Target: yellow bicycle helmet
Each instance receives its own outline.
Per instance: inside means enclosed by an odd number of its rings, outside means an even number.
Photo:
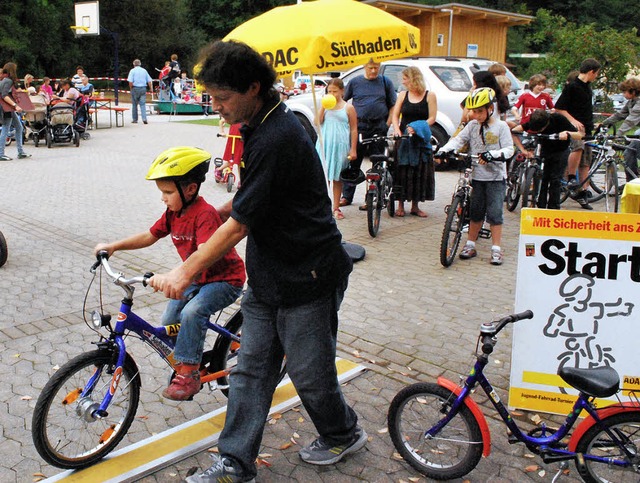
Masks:
[[[212,155],[206,151],[199,148],[186,146],[178,146],[166,150],[156,157],[151,166],[146,176],[146,180],[165,180],[174,182],[183,204],[183,210],[187,208],[197,197],[201,183],[205,180],[209,167]],[[191,183],[197,183],[197,189],[194,196],[187,200],[184,194],[183,187]]]
[[[206,151],[199,148],[186,146],[180,146],[167,149],[157,156],[153,162],[146,176],[146,180],[152,180],[169,179],[177,181],[194,182],[203,182],[206,174],[208,172],[211,154]]]
[[[495,99],[495,92],[493,89],[486,87],[476,89],[466,98],[465,103],[465,107],[468,109],[474,109],[483,107],[491,105]]]

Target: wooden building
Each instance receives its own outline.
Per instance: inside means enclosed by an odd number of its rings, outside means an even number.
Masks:
[[[432,6],[393,0],[364,0],[364,2],[386,11],[403,20],[419,28],[421,33],[421,50],[419,55],[428,56],[483,57],[499,62],[506,62],[507,29],[512,26],[528,24],[534,20],[532,16],[454,3]]]

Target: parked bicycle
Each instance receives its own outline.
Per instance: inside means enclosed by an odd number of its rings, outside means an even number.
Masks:
[[[623,173],[618,170],[618,164],[625,164],[620,153],[626,149],[626,145],[620,144],[621,139],[614,135],[607,134],[607,127],[603,126],[594,133],[593,140],[588,140],[584,143],[593,149],[593,155],[590,168],[586,177],[578,182],[576,186],[571,187],[564,183],[561,198],[561,203],[574,194],[589,185],[593,192],[588,201],[595,202],[604,199],[606,212],[618,212],[620,192],[620,183],[619,176]]]
[[[544,159],[541,154],[542,150],[542,140],[559,140],[559,134],[544,134],[523,132],[516,134],[521,135],[526,146],[531,148],[533,155],[532,157],[527,157],[521,154],[516,163],[509,172],[508,176],[506,200],[506,206],[509,211],[514,211],[517,206],[519,199],[522,198],[522,208],[537,208],[541,189],[544,167]]]
[[[440,262],[445,267],[449,267],[455,258],[462,238],[463,232],[468,229],[470,221],[471,174],[480,156],[478,155],[451,152],[449,153],[437,153],[438,158],[458,167],[460,175],[453,193],[451,203],[445,207],[446,218],[441,241],[440,254]],[[480,238],[491,238],[491,231],[483,225],[479,233]]]
[[[6,240],[2,232],[0,232],[0,267],[1,267],[6,263],[8,256],[8,248]]]
[[[531,310],[505,317],[498,321],[482,324],[476,348],[476,363],[461,386],[442,377],[437,378],[437,383],[416,383],[401,390],[392,401],[388,414],[388,429],[396,449],[410,465],[428,477],[440,480],[462,477],[474,469],[482,457],[490,454],[490,432],[482,411],[470,395],[479,383],[509,430],[509,443],[524,443],[530,451],[540,455],[544,463],[561,462],[561,467],[554,481],[559,477],[568,461],[573,461],[582,479],[587,482],[637,482],[640,476],[640,401],[635,393],[631,392],[630,400],[623,402],[618,396],[618,403],[604,408],[596,408],[596,398],[607,398],[619,393],[620,377],[613,368],[606,366],[589,369],[566,367],[559,370],[559,377],[579,391],[579,396],[563,424],[558,429],[552,429],[543,424],[527,433],[521,430],[501,400],[483,372],[497,342],[496,336],[508,324],[533,317]],[[577,426],[567,443],[565,439],[583,410],[589,415]]]
[[[360,143],[364,145],[374,143],[379,143],[384,145],[384,154],[379,154],[371,155],[370,160],[373,166],[365,173],[366,179],[366,188],[365,203],[367,207],[367,223],[370,236],[376,237],[379,229],[382,210],[386,208],[390,217],[395,217],[395,195],[393,189],[393,178],[390,169],[390,156],[389,141],[411,137],[408,135],[401,136],[373,136],[372,138],[360,139]]]
[[[102,306],[102,293],[100,309],[91,312],[90,320],[86,320],[87,308],[87,297],[85,297],[85,323],[98,334],[97,349],[79,355],[62,366],[45,385],[36,403],[32,421],[32,437],[37,451],[45,461],[60,468],[77,469],[92,465],[112,451],[124,437],[132,424],[138,407],[141,384],[140,371],[132,355],[128,352],[126,342],[127,338],[137,338],[149,346],[173,369],[173,352],[180,325],[153,326],[132,311],[135,284],[145,286],[152,273],[127,279],[123,274],[113,271],[108,261],[107,251],[98,252],[96,263],[90,268],[95,278],[98,267],[116,285],[125,292],[115,324]],[[242,312],[238,309],[223,325],[219,323],[221,312],[216,321],[207,324],[209,330],[218,334],[212,349],[204,352],[201,367],[201,383],[208,383],[211,390],[220,389],[226,397],[229,386],[228,377],[235,365],[240,346],[240,338],[243,319]],[[284,377],[286,367],[283,363],[280,379]]]

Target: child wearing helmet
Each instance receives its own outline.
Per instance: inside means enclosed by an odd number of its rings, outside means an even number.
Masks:
[[[223,224],[216,209],[197,194],[209,168],[211,156],[208,152],[195,147],[175,147],[162,152],[153,162],[145,179],[155,181],[167,209],[150,229],[114,242],[97,244],[94,251],[106,250],[110,255],[117,250],[133,250],[150,246],[169,234],[183,262]],[[244,263],[233,248],[221,259],[199,275],[184,293],[184,297],[179,300],[170,300],[162,317],[162,325],[181,324],[176,342],[174,355],[176,376],[162,393],[164,397],[175,400],[188,400],[201,389],[199,372],[208,322],[210,315],[233,303],[241,294],[246,278]]]
[[[470,223],[467,241],[460,254],[460,259],[468,259],[478,256],[475,245],[485,217],[491,226],[493,245],[491,251],[490,264],[501,265],[503,257],[500,245],[501,241],[503,218],[503,205],[506,183],[506,163],[514,154],[513,140],[508,124],[493,116],[495,93],[491,88],[483,87],[473,91],[466,99],[465,106],[469,111],[470,121],[458,135],[450,139],[438,152],[435,157],[444,153],[458,150],[468,143],[470,154],[480,155],[480,159],[472,174],[473,186],[470,203]]]

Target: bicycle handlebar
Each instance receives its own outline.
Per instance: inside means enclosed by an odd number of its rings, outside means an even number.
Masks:
[[[525,131],[521,132],[516,132],[512,131],[512,133],[517,135],[521,135],[524,137],[552,140],[560,140],[559,135],[559,133],[546,134],[538,133],[530,133]]]
[[[376,142],[386,141],[393,140],[397,140],[405,138],[410,138],[414,135],[410,134],[405,134],[400,136],[391,135],[385,136],[374,135],[373,137],[369,138],[363,138],[359,134],[358,142],[361,144],[370,144]]]
[[[137,276],[129,279],[124,278],[124,275],[113,270],[108,262],[109,256],[107,251],[101,250],[96,255],[97,261],[91,266],[90,272],[94,273],[99,266],[103,267],[108,276],[112,278],[115,284],[124,288],[140,282],[145,288],[148,284],[148,280],[155,274],[148,272],[141,276]]]
[[[487,355],[491,354],[497,341],[496,336],[506,325],[525,319],[529,319],[533,318],[533,313],[530,309],[523,312],[509,315],[497,321],[481,324],[480,333],[483,354]]]

